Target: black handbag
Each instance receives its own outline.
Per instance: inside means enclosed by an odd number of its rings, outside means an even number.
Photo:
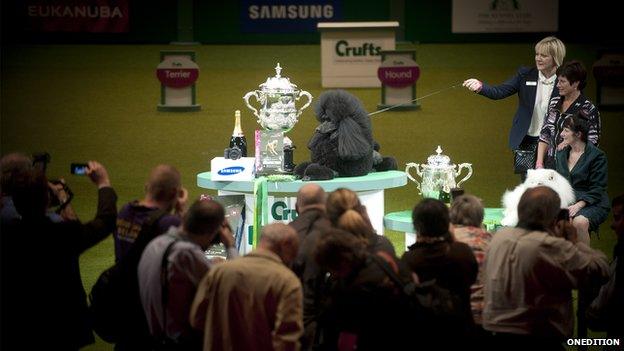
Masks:
[[[528,169],[534,169],[536,164],[536,158],[537,154],[536,150],[522,150],[518,149],[513,151],[514,153],[514,173],[518,174],[522,174],[526,173]]]

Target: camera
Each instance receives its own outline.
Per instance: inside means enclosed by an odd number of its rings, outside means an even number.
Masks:
[[[76,175],[85,175],[87,174],[88,166],[86,163],[72,163],[70,166],[70,173]]]
[[[67,193],[67,199],[62,205],[56,194],[51,190],[53,189],[48,189],[48,196],[50,200],[50,207],[55,207],[60,206],[57,211],[58,213],[65,206],[70,203],[73,197],[73,193],[69,187],[62,181],[57,179],[48,180],[50,184],[57,185],[62,185],[63,190]],[[45,175],[47,167],[51,160],[51,155],[47,152],[41,152],[32,154],[33,167],[41,172]]]
[[[241,158],[242,156],[242,151],[239,147],[235,146],[231,147],[224,150],[224,157],[225,159],[229,159],[236,160]]]

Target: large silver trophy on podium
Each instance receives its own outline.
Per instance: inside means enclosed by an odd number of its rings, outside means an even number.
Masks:
[[[286,133],[293,128],[304,109],[308,107],[311,103],[313,98],[309,92],[298,89],[297,85],[290,82],[289,78],[281,76],[282,68],[278,62],[275,68],[276,76],[267,78],[265,82],[259,85],[259,89],[246,93],[243,98],[246,105],[258,119],[257,121],[265,131],[274,131]],[[293,151],[294,147],[291,140],[287,137],[284,137],[284,154],[283,171],[287,173],[291,172],[294,168],[293,159]],[[305,96],[308,100],[298,109],[295,103]],[[251,105],[249,100],[253,96],[259,104],[259,110]]]
[[[450,158],[442,154],[442,150],[439,145],[436,150],[436,155],[428,156],[427,164],[407,163],[405,171],[408,178],[415,183],[421,194],[424,198],[432,198],[441,200],[447,203],[451,202],[450,195],[452,189],[461,187],[462,183],[469,179],[473,175],[472,164],[468,163],[463,163],[458,166],[450,163]],[[457,184],[455,180],[461,173],[462,169],[467,169],[467,175],[462,179]],[[410,168],[415,168],[417,175],[421,178],[420,182],[410,175]]]

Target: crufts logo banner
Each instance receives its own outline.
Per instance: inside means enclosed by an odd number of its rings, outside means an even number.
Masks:
[[[28,29],[32,31],[49,32],[81,32],[104,33],[120,33],[129,31],[129,11],[128,0],[28,0],[23,2],[23,12],[27,21]]]
[[[273,0],[242,0],[240,9],[241,21],[241,31],[245,33],[293,33],[316,32],[316,26],[318,22],[332,22],[342,20],[342,2],[338,0],[287,0],[283,1]]]

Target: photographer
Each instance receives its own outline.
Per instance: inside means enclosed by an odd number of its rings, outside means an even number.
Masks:
[[[150,331],[157,349],[169,350],[173,349],[196,350],[201,349],[201,336],[194,332],[189,323],[190,308],[199,282],[213,264],[206,257],[205,252],[210,246],[222,242],[227,249],[227,259],[238,257],[232,232],[226,219],[223,207],[217,202],[210,200],[200,201],[194,203],[185,214],[181,228],[170,228],[168,232],[152,240],[144,250],[138,268],[139,288],[143,307]],[[162,267],[166,268],[166,273],[162,274]],[[161,276],[167,277],[163,282]]]
[[[24,170],[20,176],[20,182],[11,190],[15,208],[22,218],[10,223],[2,221],[2,271],[1,275],[3,288],[2,301],[3,318],[2,329],[2,350],[19,344],[22,349],[39,349],[43,340],[47,349],[75,350],[94,341],[90,325],[85,294],[80,274],[79,258],[82,253],[102,240],[115,229],[117,195],[111,187],[107,171],[100,163],[92,161],[88,163],[87,175],[98,188],[98,203],[96,217],[86,224],[73,219],[55,224],[46,214],[50,203],[48,181],[42,172],[34,168]]]
[[[604,253],[593,249],[577,239],[576,230],[566,217],[560,217],[560,199],[556,192],[549,187],[539,186],[525,191],[518,204],[518,226],[501,228],[494,236],[486,256],[483,321],[483,327],[494,334],[493,339],[496,349],[525,350],[538,345],[547,350],[563,350],[562,341],[573,336],[574,318],[572,306],[572,289],[584,288],[583,282],[603,282],[608,274],[608,264]]]

